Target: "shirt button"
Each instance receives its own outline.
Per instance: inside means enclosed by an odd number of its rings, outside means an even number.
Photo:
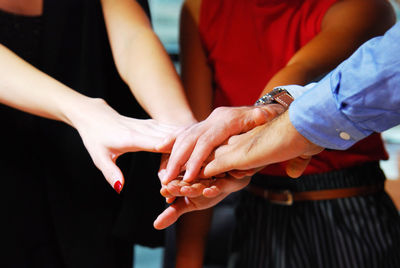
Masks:
[[[348,133],[344,132],[340,132],[339,136],[344,140],[350,140],[350,135]]]

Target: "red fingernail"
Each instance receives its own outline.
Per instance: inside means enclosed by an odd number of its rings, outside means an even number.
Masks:
[[[120,193],[122,189],[122,185],[120,181],[116,181],[114,185],[114,187],[115,191],[119,194]]]

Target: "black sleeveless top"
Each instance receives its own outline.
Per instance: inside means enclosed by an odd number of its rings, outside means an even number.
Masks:
[[[1,194],[7,205],[6,209],[7,213],[6,222],[7,229],[4,237],[11,237],[12,244],[7,247],[10,252],[6,255],[15,257],[13,264],[17,267],[22,267],[31,261],[25,260],[26,256],[36,248],[40,248],[46,259],[52,259],[57,251],[51,252],[50,248],[54,248],[55,234],[49,210],[45,181],[39,175],[39,165],[37,155],[37,143],[39,134],[38,119],[34,116],[16,110],[6,106],[0,105],[0,116],[2,128],[0,143],[4,153],[0,156],[1,177],[6,187]],[[22,16],[13,14],[0,10],[0,43],[8,48],[25,60],[36,66],[39,64],[42,27],[42,16],[34,17]],[[46,262],[55,263],[50,260]]]
[[[33,241],[37,243],[54,238],[66,267],[123,267],[120,262],[121,252],[132,261],[132,242],[150,246],[162,245],[163,233],[152,228],[152,222],[164,207],[164,202],[159,193],[159,184],[157,176],[158,155],[143,153],[128,154],[119,159],[118,164],[124,172],[126,183],[122,195],[117,195],[94,165],[82,143],[78,133],[72,128],[60,122],[40,118],[0,105],[0,120],[1,124],[0,145],[4,154],[0,154],[0,176],[2,180],[1,195],[6,216],[4,222],[8,225],[3,230],[4,243],[15,245],[9,247],[10,259],[24,258],[20,250]],[[88,96],[103,98],[121,114],[138,118],[147,118],[148,116],[134,99],[129,89],[120,78],[114,65],[99,0],[44,0],[43,15],[39,17],[14,16],[4,12],[0,12],[0,42],[36,67],[70,87]],[[147,2],[140,1],[143,6],[148,12]],[[135,186],[136,177],[140,182],[140,188]]]
[[[42,16],[22,16],[6,12],[0,9],[0,43],[7,47],[22,58],[34,65],[38,65],[39,61],[41,38],[43,25],[42,24]]]

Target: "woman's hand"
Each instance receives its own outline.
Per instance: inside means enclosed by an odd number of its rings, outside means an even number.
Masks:
[[[81,136],[84,143],[95,164],[103,173],[109,183],[119,192],[122,188],[124,181],[120,170],[115,164],[117,157],[123,153],[143,150],[150,151],[163,151],[154,149],[154,145],[159,144],[169,135],[176,131],[175,127],[160,124],[153,120],[137,120],[122,116],[100,99],[94,99],[83,95],[35,68],[20,58],[7,48],[0,44],[0,67],[4,67],[0,73],[0,103],[35,115],[54,120],[59,120],[76,128]],[[191,117],[190,109],[184,116],[189,121]],[[184,119],[175,117],[176,121]]]
[[[154,227],[157,229],[163,229],[173,224],[182,214],[193,211],[206,209],[216,205],[231,193],[238,191],[247,186],[250,181],[250,177],[246,177],[241,179],[237,179],[230,176],[220,178],[200,180],[195,183],[195,188],[190,188],[185,189],[187,183],[182,181],[175,181],[170,185],[171,187],[164,188],[160,191],[164,196],[169,197],[169,190],[178,195],[178,191],[180,191],[180,195],[187,190],[192,192],[188,193],[190,197],[187,196],[177,197],[175,201],[157,217],[154,223]]]
[[[124,178],[121,171],[115,163],[118,157],[127,152],[145,151],[158,152],[155,147],[169,135],[177,129],[177,127],[158,123],[157,121],[151,119],[145,120],[140,120],[122,116],[113,109],[102,99],[88,99],[87,104],[81,106],[82,108],[68,115],[71,125],[77,129],[95,165],[103,174],[106,179],[115,190],[119,193],[122,189],[124,182]]]

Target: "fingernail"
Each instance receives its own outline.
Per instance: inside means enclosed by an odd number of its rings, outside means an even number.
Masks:
[[[158,176],[161,182],[164,182],[164,178],[166,173],[166,171],[167,170],[163,169],[158,172]]]
[[[122,185],[120,181],[116,181],[114,184],[114,186],[113,186],[115,190],[119,195],[122,189]]]
[[[190,174],[186,171],[184,175],[182,180],[185,182],[188,182],[189,178],[188,180],[189,175]]]
[[[166,170],[165,169],[164,175],[162,179],[162,183],[165,184],[166,184],[171,180],[171,176],[170,172],[169,172]]]
[[[166,185],[167,183],[167,176],[165,173],[161,179],[160,179],[162,184]]]

